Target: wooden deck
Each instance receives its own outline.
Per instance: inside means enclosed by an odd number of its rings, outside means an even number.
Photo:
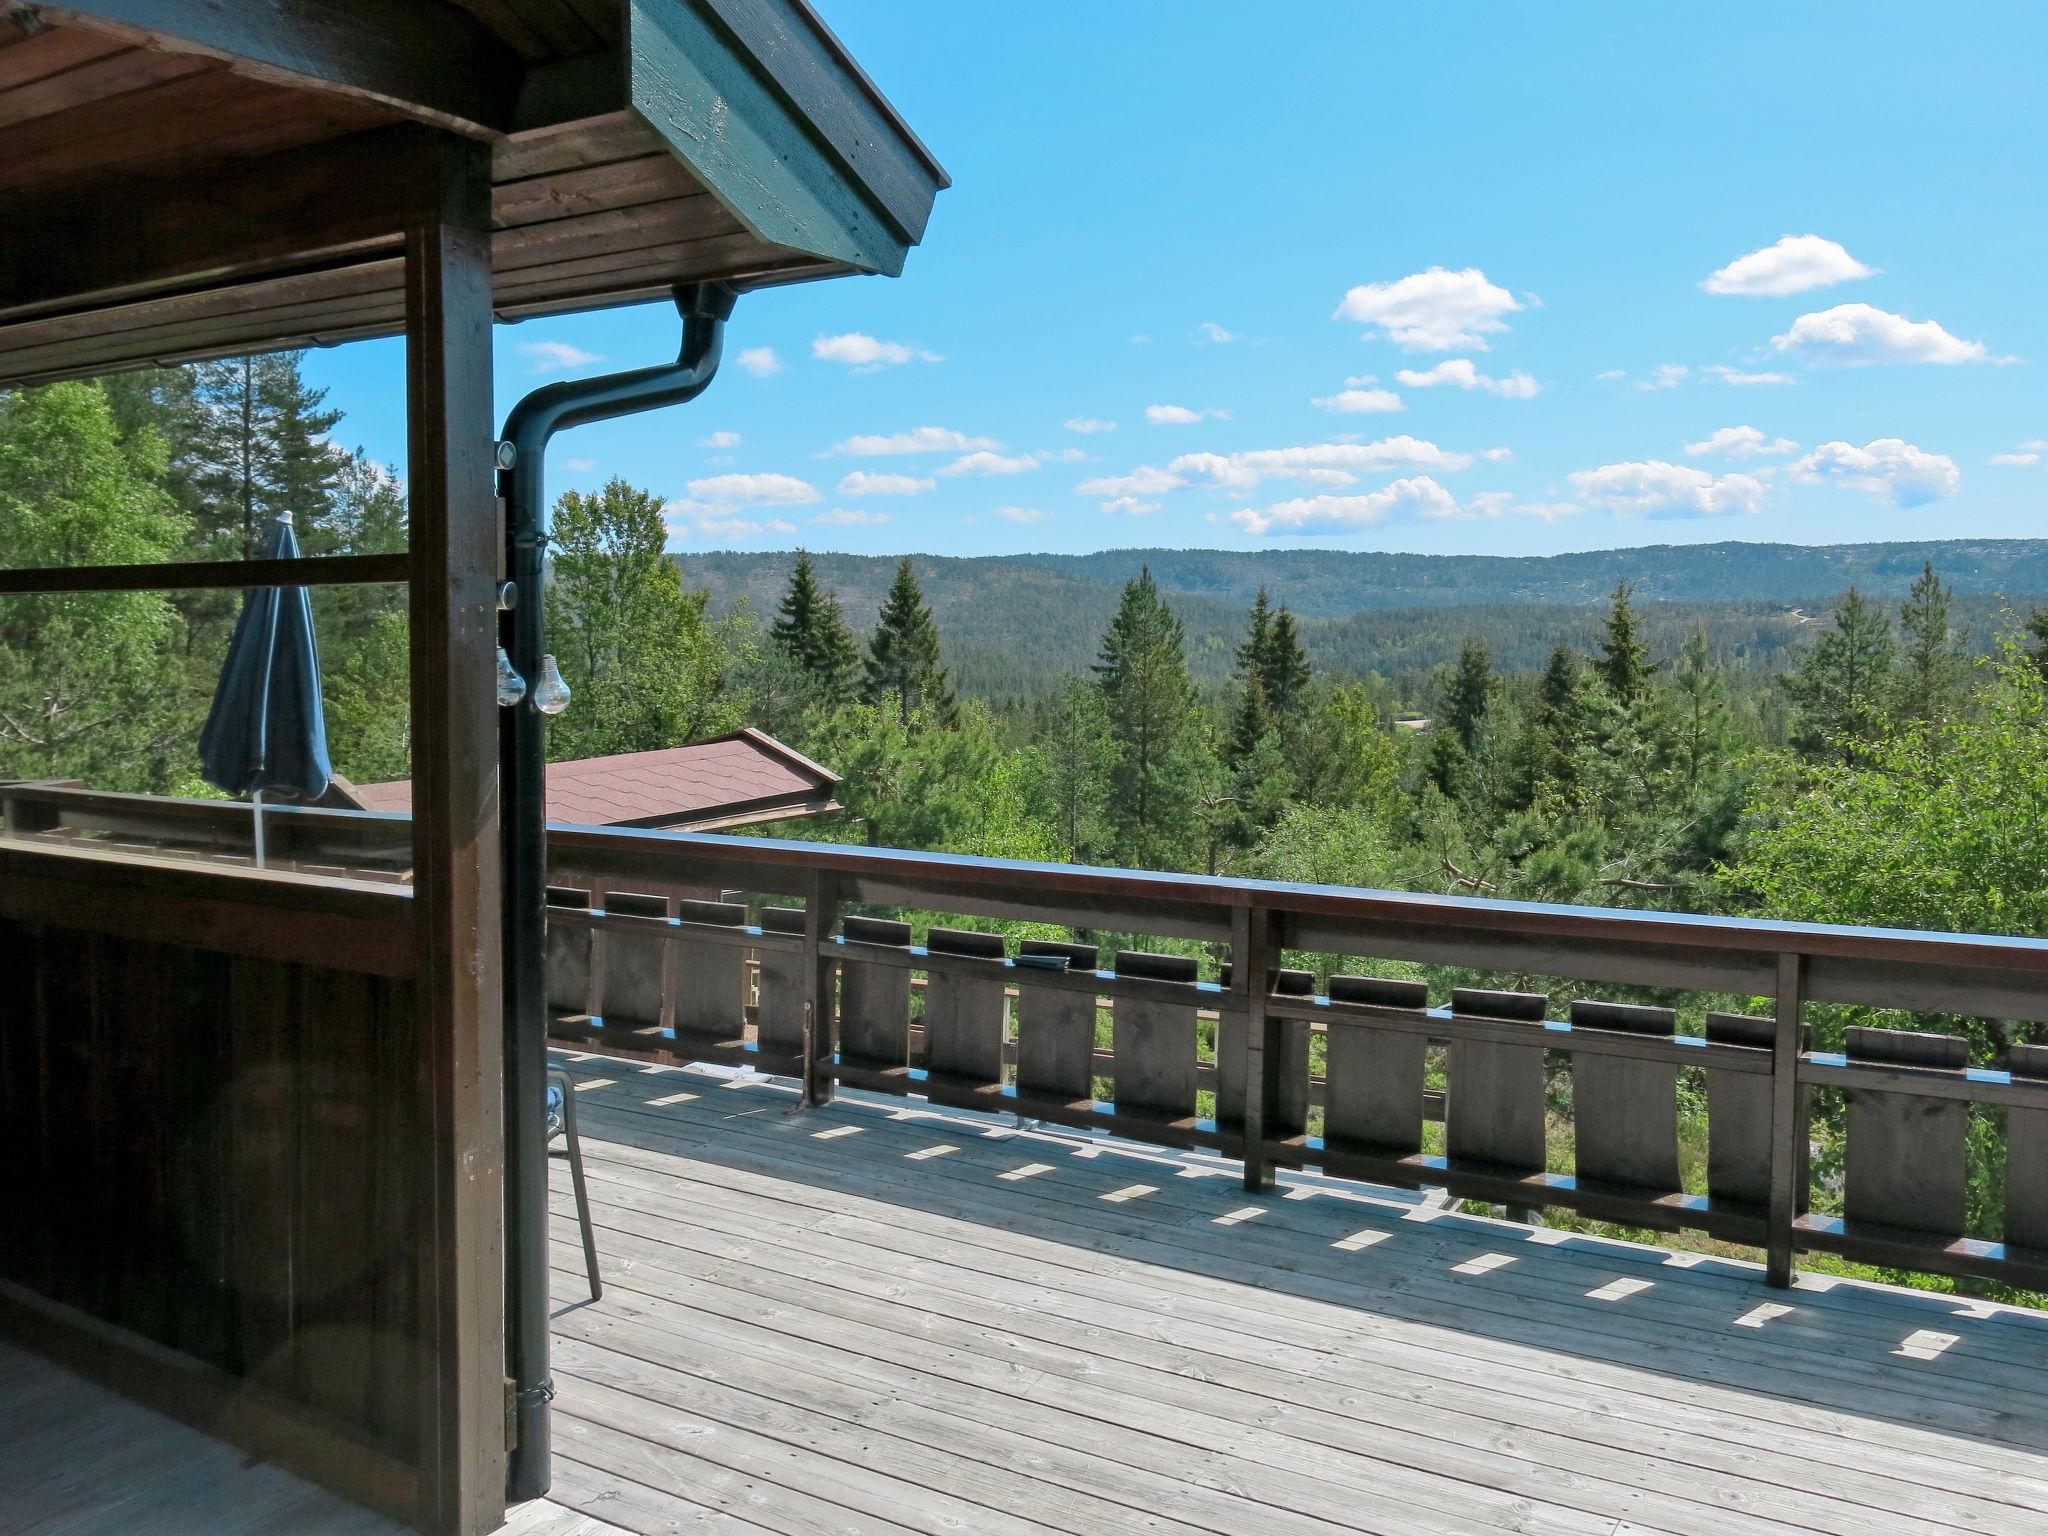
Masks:
[[[5,1437],[0,1439],[0,1536],[403,1536],[402,1528],[273,1466],[252,1461],[227,1446],[25,1351],[0,1343],[0,1397],[10,1409]],[[518,1509],[503,1536],[620,1536],[613,1527],[544,1499]]]
[[[607,1295],[587,1302],[566,1167],[555,1168],[555,1501],[628,1530],[1116,1536],[1143,1531],[1282,1536],[1312,1532],[1859,1533],[2048,1531],[2048,1317],[1983,1303],[1812,1278],[1791,1293],[1766,1289],[1761,1268],[1446,1214],[1416,1196],[1286,1177],[1274,1197],[1246,1197],[1233,1164],[1093,1143],[902,1103],[854,1100],[798,1113],[788,1086],[571,1054]]]

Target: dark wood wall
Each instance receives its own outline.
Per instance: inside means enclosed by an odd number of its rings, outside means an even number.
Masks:
[[[33,1307],[51,1327],[158,1346],[153,1358],[180,1362],[203,1420],[205,1394],[219,1390],[284,1416],[371,1501],[411,1512],[421,1438],[426,1110],[420,1011],[410,968],[411,899],[399,890],[320,891],[295,877],[188,870],[179,879],[213,887],[214,916],[195,937],[170,940],[133,931],[174,894],[153,889],[165,872],[140,861],[45,854],[41,875],[10,867],[0,905],[0,1178],[0,1277],[17,1312]]]

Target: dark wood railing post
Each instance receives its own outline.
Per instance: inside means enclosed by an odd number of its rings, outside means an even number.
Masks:
[[[1246,906],[1232,909],[1232,1002],[1243,1011],[1244,1024],[1240,1034],[1244,1054],[1243,1187],[1252,1193],[1272,1188],[1276,1174],[1266,1155],[1265,1143],[1269,1126],[1277,1122],[1279,1103],[1279,1070],[1283,1053],[1279,1036],[1281,1021],[1268,1014],[1267,1000],[1272,995],[1278,955],[1274,940],[1273,914],[1260,908]]]
[[[1786,1289],[1792,1284],[1795,1228],[1806,1164],[1803,1117],[1799,1114],[1799,1072],[1804,1000],[1804,958],[1796,953],[1783,953],[1778,957],[1772,1087],[1771,1174],[1767,1232],[1767,1284]]]
[[[810,1108],[825,1104],[834,1098],[836,1082],[830,1070],[836,1047],[835,969],[838,961],[829,939],[838,916],[839,898],[836,881],[828,874],[814,871],[807,885],[802,970],[804,993],[804,1104]]]

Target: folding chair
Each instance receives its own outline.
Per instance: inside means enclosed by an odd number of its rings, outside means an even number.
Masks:
[[[575,1117],[575,1093],[568,1073],[556,1069],[547,1075],[547,1130],[550,1143],[558,1136],[565,1139],[592,1300],[602,1299],[602,1287]]]

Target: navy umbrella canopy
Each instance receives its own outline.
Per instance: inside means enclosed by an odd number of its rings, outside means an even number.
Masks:
[[[263,864],[262,797],[269,792],[312,800],[326,791],[332,778],[325,728],[318,653],[308,592],[304,586],[247,588],[200,744],[203,778],[229,794],[251,796],[256,808],[256,859]],[[271,559],[296,558],[299,552],[289,513],[272,522],[262,556]]]

